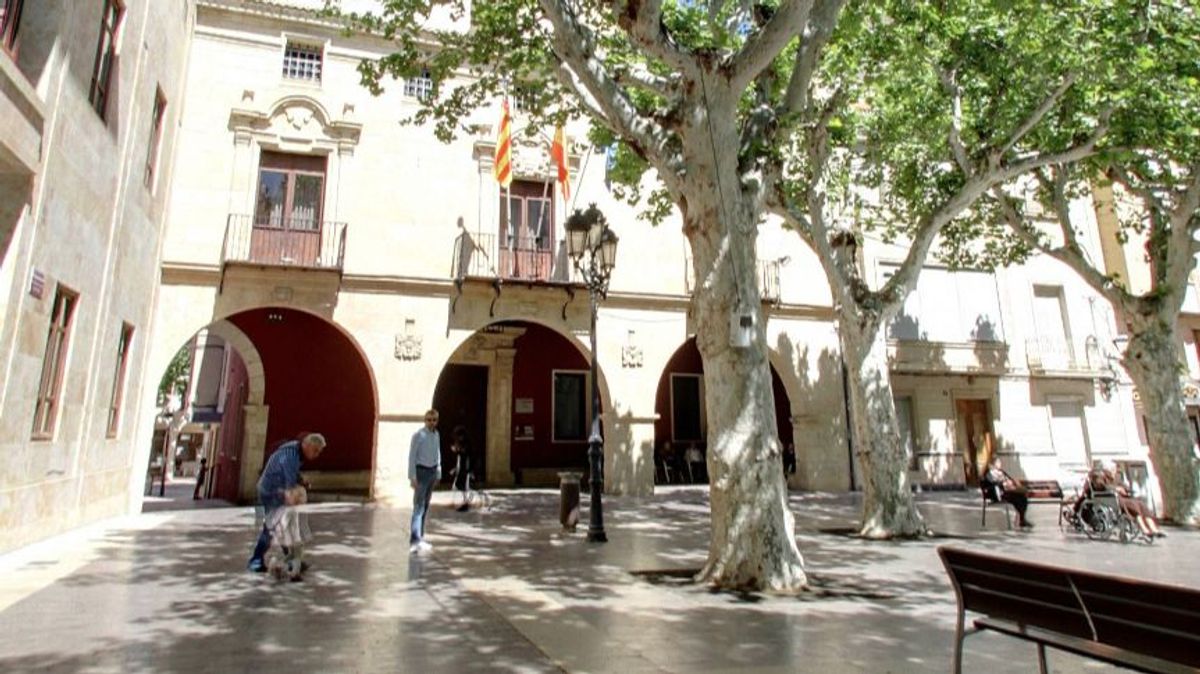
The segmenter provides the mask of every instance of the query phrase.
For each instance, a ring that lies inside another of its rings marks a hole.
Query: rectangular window
[[[163,126],[166,101],[161,89],[157,89],[155,97],[154,106],[152,112],[150,133],[147,152],[144,180],[144,186],[153,191],[155,173],[159,157]]]
[[[1068,369],[1075,366],[1075,358],[1063,288],[1059,286],[1050,286],[1034,285],[1033,290],[1034,315],[1037,338],[1033,346],[1042,366],[1048,369]]]
[[[103,0],[103,13],[101,19],[100,32],[89,94],[89,100],[101,119],[105,119],[112,75],[116,59],[117,36],[123,13],[123,6],[116,0]]]
[[[124,385],[129,354],[133,333],[133,326],[123,322],[119,337],[116,356],[113,388],[111,393],[108,419],[107,436],[111,438],[116,437],[119,426],[120,412],[123,400]]]
[[[59,285],[56,291],[48,333],[35,409],[33,429],[33,439],[49,439],[53,434],[56,418],[59,411],[62,379],[68,347],[71,323],[78,298],[77,294]]]
[[[587,441],[589,432],[587,408],[588,396],[588,374],[584,372],[556,371],[553,374],[553,442],[566,442]]]
[[[322,77],[323,55],[322,47],[309,44],[298,43],[289,41],[285,47],[282,69],[283,78],[320,82]]]
[[[706,437],[706,423],[704,405],[703,376],[699,374],[673,374],[671,376],[671,425],[673,442],[703,442]]]
[[[0,0],[0,49],[6,51],[15,58],[18,45],[17,36],[21,15],[23,0]]]
[[[420,99],[425,99],[433,93],[433,80],[431,74],[428,69],[423,69],[420,75],[415,77],[406,78],[404,82],[404,95],[408,97]]]
[[[511,195],[501,192],[501,230],[503,234],[502,240],[506,248],[521,250],[535,250],[550,251],[554,240],[554,198],[553,185],[548,182],[513,180],[510,190]]]
[[[943,342],[1003,342],[1003,338],[998,290],[994,274],[967,270],[953,271],[944,268],[924,267],[919,275],[916,287],[906,298],[902,309],[889,326],[889,339]],[[899,265],[883,262],[879,268],[879,281],[881,285],[894,275]]]
[[[269,227],[293,230],[316,231],[320,229],[326,161],[324,156],[296,155],[263,151],[260,162],[259,185],[254,222],[255,227]]]

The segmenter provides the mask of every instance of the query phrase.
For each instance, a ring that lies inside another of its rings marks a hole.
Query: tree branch
[[[579,22],[573,10],[565,0],[539,0],[539,4],[553,26],[551,43],[555,54],[571,72],[569,77],[560,76],[560,81],[576,90],[592,103],[591,111],[601,113],[598,118],[645,156],[646,160],[658,169],[661,178],[673,187],[675,178],[684,168],[677,153],[667,151],[671,135],[653,120],[640,113],[626,94],[617,84],[598,59],[595,36]]]
[[[662,21],[662,0],[624,0],[610,3],[616,23],[627,32],[634,44],[646,54],[657,59],[674,71],[695,75],[698,67],[696,60],[689,54],[679,49],[670,38]],[[549,3],[545,0],[538,0],[544,9]],[[564,5],[560,0],[551,4]]]
[[[670,78],[658,76],[641,64],[630,64],[628,68],[612,71],[612,77],[617,86],[628,87],[635,87],[642,90],[668,99],[675,98],[678,94],[679,77]]]
[[[731,58],[728,69],[731,85],[734,90],[742,90],[762,71],[767,68],[792,39],[805,30],[814,4],[814,0],[784,0],[762,29],[751,35],[739,51]]]
[[[998,155],[1003,155],[1008,152],[1028,134],[1046,115],[1073,84],[1078,77],[1071,72],[1049,96],[1045,98],[1033,112],[1025,119],[998,150]],[[1107,120],[1107,111],[1104,115]]]
[[[947,140],[955,160],[959,167],[964,173],[969,175],[972,171],[967,153],[961,137],[962,119],[962,102],[961,89],[956,80],[956,73],[948,72],[942,68],[937,68],[937,72],[944,89],[950,94],[953,104],[950,129]]]
[[[831,36],[838,16],[846,0],[818,0],[811,12],[801,45],[798,49],[790,81],[783,102],[781,114],[784,117],[807,110],[809,103],[809,92],[812,80],[824,48]]]
[[[1047,241],[1040,237],[1035,229],[1025,221],[1012,203],[1011,199],[997,186],[992,188],[992,193],[999,203],[1002,214],[1010,230],[1034,249],[1039,251],[1061,262],[1069,267],[1094,289],[1115,306],[1123,309],[1135,302],[1135,298],[1128,292],[1113,282],[1112,278],[1101,273],[1088,261],[1077,243],[1073,246],[1052,247]],[[1063,233],[1064,241],[1076,240],[1068,209],[1057,209],[1057,223]]]

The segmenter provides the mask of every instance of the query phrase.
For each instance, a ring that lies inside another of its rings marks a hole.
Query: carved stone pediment
[[[298,144],[351,153],[361,137],[362,125],[348,120],[353,113],[354,105],[343,105],[344,120],[333,119],[324,106],[314,98],[304,95],[291,95],[280,98],[267,108],[255,104],[255,92],[249,91],[243,93],[241,105],[230,110],[229,127],[239,139],[253,137],[276,144]]]

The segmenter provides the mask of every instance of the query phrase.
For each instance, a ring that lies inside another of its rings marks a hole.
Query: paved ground
[[[88,528],[0,557],[0,671],[103,672],[404,672],[643,672],[948,671],[956,605],[934,549],[942,543],[1009,552],[1025,557],[1193,586],[1199,585],[1200,532],[1176,530],[1153,546],[1090,541],[1058,531],[1051,506],[1032,506],[1037,528],[1030,534],[1007,531],[998,511],[981,531],[976,497],[966,493],[920,495],[922,509],[939,538],[917,542],[868,542],[830,532],[853,525],[859,510],[856,495],[797,494],[792,497],[799,540],[817,591],[795,599],[713,593],[666,576],[652,582],[637,572],[699,568],[705,557],[708,536],[707,495],[704,487],[677,487],[645,499],[606,498],[607,545],[587,544],[582,533],[561,534],[556,521],[557,493],[542,491],[494,492],[491,510],[457,514],[446,506],[448,494],[438,493],[430,528],[433,553],[409,556],[407,511],[342,503],[311,505],[312,567],[306,583],[282,584],[242,571],[255,532],[252,508],[227,508],[152,512]],[[967,669],[992,673],[1037,671],[1033,647],[1000,636],[981,634],[968,639]],[[1064,654],[1050,654],[1053,671],[1072,672],[1112,669]]]

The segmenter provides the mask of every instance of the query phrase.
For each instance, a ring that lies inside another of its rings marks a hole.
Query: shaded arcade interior
[[[354,343],[332,324],[319,317],[292,309],[272,307],[245,311],[207,326],[186,343],[163,377],[147,476],[147,494],[161,492],[167,476],[202,480],[196,496],[238,503],[253,502],[256,479],[271,452],[284,442],[314,431],[324,434],[330,449],[305,467],[306,476],[312,483],[314,492],[369,498],[377,421],[376,395],[368,366]]]

